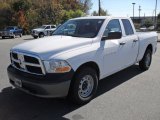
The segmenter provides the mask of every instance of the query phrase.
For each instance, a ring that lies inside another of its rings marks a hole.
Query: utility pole
[[[101,1],[99,0],[99,17],[101,14]]]
[[[134,7],[136,3],[132,3],[133,7],[133,23],[134,21]]]
[[[157,21],[157,16],[156,18],[157,15],[156,11],[157,13],[157,0],[156,0],[155,9],[155,27],[156,29]]]
[[[142,9],[141,10],[141,6],[140,5],[138,11],[139,9],[139,21],[140,19],[140,13]]]

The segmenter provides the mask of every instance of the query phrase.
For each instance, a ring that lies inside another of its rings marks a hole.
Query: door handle
[[[126,43],[125,42],[121,42],[120,45],[125,45]]]
[[[139,40],[136,39],[134,40],[133,41],[133,42],[137,42]]]

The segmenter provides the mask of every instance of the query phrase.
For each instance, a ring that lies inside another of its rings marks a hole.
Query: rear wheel
[[[81,69],[76,73],[76,74],[73,80],[74,80],[72,84],[71,83],[71,87],[70,96],[72,101],[78,104],[84,104],[90,101],[94,96],[96,92],[98,85],[98,79],[97,74],[95,70],[89,67],[85,67]]]
[[[3,37],[2,35],[2,39],[5,39],[4,35]]]
[[[139,62],[139,66],[141,70],[148,70],[151,64],[152,58],[152,51],[149,49],[147,49],[144,55],[142,60]]]

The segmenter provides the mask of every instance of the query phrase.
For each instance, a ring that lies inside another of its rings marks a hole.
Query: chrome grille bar
[[[39,57],[36,57],[38,56],[28,54],[15,51],[11,51],[11,56],[12,66],[19,70],[29,73],[39,75],[44,75],[45,73],[44,65],[43,64]],[[26,62],[24,58],[26,56],[27,56],[38,60],[39,64],[34,63]],[[33,66],[33,70],[34,68],[39,69],[38,72],[41,68],[41,73],[39,73],[35,71],[34,72],[28,71],[30,70],[31,70],[31,69]],[[18,57],[18,59],[15,59],[12,55],[12,53],[17,55]],[[27,67],[31,67],[31,68],[28,70]],[[16,64],[17,62],[18,66],[17,68]],[[18,68],[19,67],[21,68]]]

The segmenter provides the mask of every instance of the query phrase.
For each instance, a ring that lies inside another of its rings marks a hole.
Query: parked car
[[[31,35],[35,38],[39,38],[37,37],[41,38],[45,36],[50,36],[56,29],[56,25],[44,25],[40,27],[32,30],[31,33]]]
[[[147,28],[149,29],[147,30],[153,31],[151,30],[155,30],[155,26],[151,26]]]
[[[8,74],[10,82],[13,86],[30,94],[41,97],[64,97],[68,96],[75,102],[79,104],[83,104],[89,102],[95,96],[97,89],[99,81],[104,78],[128,67],[138,63],[141,70],[148,70],[151,64],[152,58],[152,54],[156,53],[157,45],[157,33],[155,32],[136,33],[134,26],[130,18],[111,17],[99,16],[93,16],[91,17],[85,17],[72,19],[68,21],[62,25],[54,32],[53,36],[48,37],[24,43],[16,46],[11,49],[11,60],[12,64],[8,68]]]
[[[14,38],[17,36],[23,37],[22,36],[23,30],[19,28],[16,26],[10,26],[6,27],[2,32],[2,36],[1,34],[2,38],[3,40],[5,37]]]
[[[148,30],[147,27],[143,26],[140,28],[141,29],[139,30],[144,32]]]

